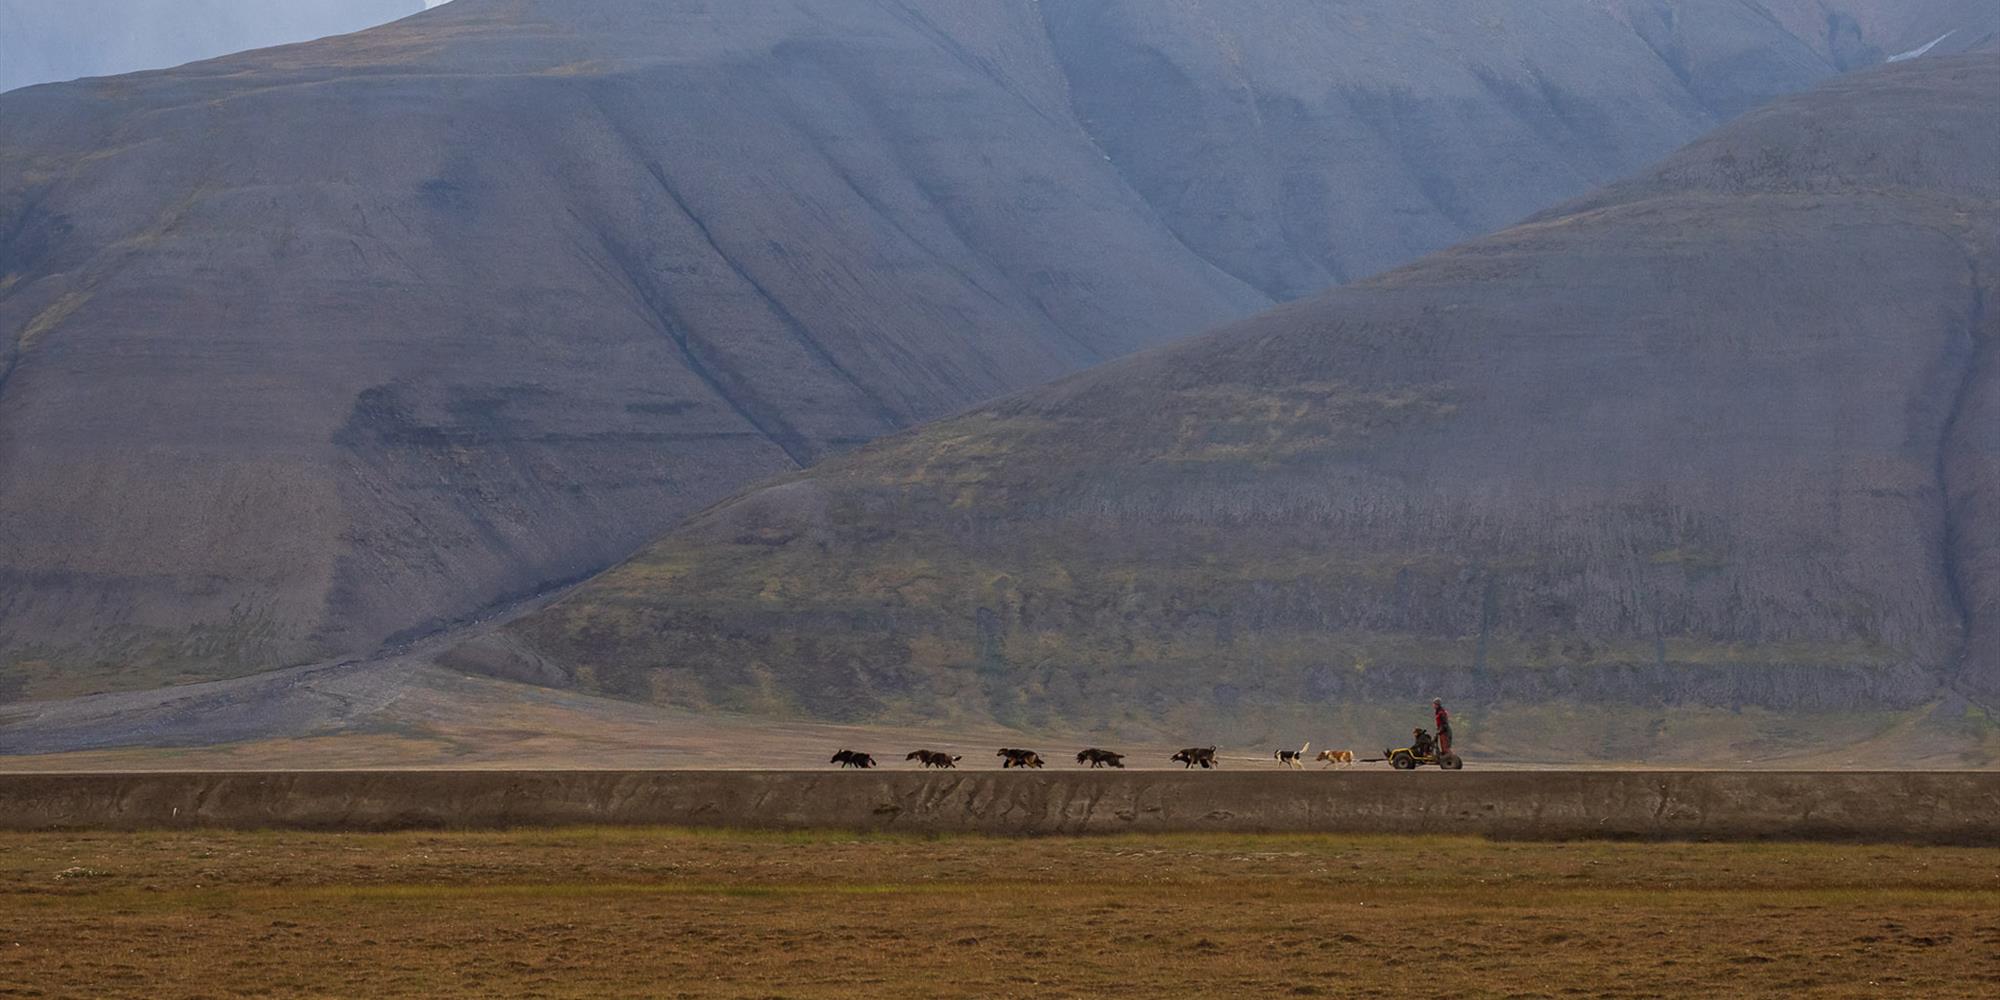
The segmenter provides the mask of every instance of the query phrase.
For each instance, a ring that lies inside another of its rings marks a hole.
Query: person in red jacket
[[[1450,727],[1450,716],[1439,699],[1434,699],[1433,704],[1437,745],[1440,756],[1451,751],[1452,743],[1452,731]]]

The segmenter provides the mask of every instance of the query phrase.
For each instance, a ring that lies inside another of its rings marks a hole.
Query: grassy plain
[[[2000,852],[1975,849],[1809,845],[1512,844],[1458,839],[1185,836],[1015,840],[576,829],[501,833],[182,833],[0,836],[0,995],[102,997],[320,996],[999,997],[1368,997],[1991,996],[2000,991]]]

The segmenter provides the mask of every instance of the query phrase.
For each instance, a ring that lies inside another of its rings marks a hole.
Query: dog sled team
[[[1170,756],[1169,761],[1182,764],[1185,768],[1215,769],[1220,767],[1216,746],[1183,749]],[[1104,768],[1124,769],[1126,755],[1092,746],[1075,754],[1076,763],[1093,769]],[[995,755],[1000,758],[1002,769],[1043,769],[1045,762],[1036,751],[1016,748],[1001,748]],[[905,755],[905,761],[915,761],[923,769],[956,769],[962,756],[920,748]],[[873,756],[865,752],[843,749],[836,752],[828,762],[844,768],[870,769],[881,766]],[[1313,760],[1325,767],[1353,765],[1356,759],[1351,750],[1322,750]],[[1304,770],[1309,743],[1296,750],[1278,750],[1273,756],[1281,766]]]
[[[1422,728],[1413,730],[1412,750],[1420,756],[1446,757],[1451,755],[1452,735],[1449,714],[1438,699],[1432,702],[1436,735]],[[1278,749],[1271,755],[1279,766],[1304,771],[1308,762],[1319,763],[1323,768],[1352,766],[1356,761],[1355,753],[1344,749],[1323,749],[1315,756],[1308,758],[1311,746],[1309,741],[1296,750]],[[1183,765],[1183,769],[1214,769],[1219,767],[1216,746],[1184,748],[1171,755],[1169,761]],[[1036,751],[1017,748],[1001,748],[996,753],[1003,769],[1042,769],[1045,761]],[[1089,747],[1075,754],[1076,763],[1091,768],[1124,768],[1125,755],[1097,747]],[[907,754],[904,760],[917,762],[923,769],[955,769],[962,756],[926,749],[918,749]],[[867,753],[843,749],[834,754],[830,762],[839,766],[866,769],[878,767],[876,760]]]

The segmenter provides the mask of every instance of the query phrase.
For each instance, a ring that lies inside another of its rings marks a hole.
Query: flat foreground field
[[[505,833],[306,834],[300,833],[0,834],[0,995],[102,997],[318,996],[1001,997],[1374,997],[1993,996],[2000,993],[2000,850],[1913,847],[1685,844],[1518,844],[1459,839],[1180,836],[1018,840],[719,833],[636,829],[580,829]]]

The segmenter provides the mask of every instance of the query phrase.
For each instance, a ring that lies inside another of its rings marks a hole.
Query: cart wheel
[[[1440,765],[1443,769],[1452,770],[1460,770],[1463,766],[1463,762],[1461,758],[1454,753],[1447,753],[1440,759]]]
[[[1401,770],[1413,770],[1418,766],[1413,756],[1406,752],[1399,751],[1392,756],[1390,760],[1393,768]]]

